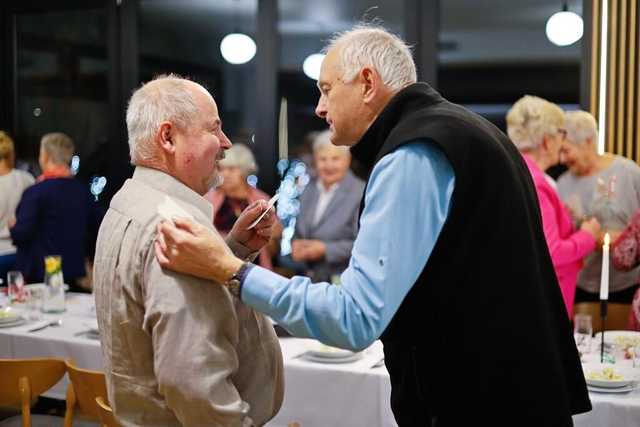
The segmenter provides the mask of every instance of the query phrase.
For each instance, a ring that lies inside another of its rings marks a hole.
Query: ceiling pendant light
[[[232,64],[243,64],[248,62],[256,55],[256,45],[253,39],[247,35],[242,33],[233,33],[225,35],[220,44],[220,50],[223,57],[226,61]]]
[[[583,28],[583,21],[581,16],[573,12],[569,12],[566,0],[563,4],[562,11],[554,14],[548,19],[546,26],[546,34],[549,40],[554,44],[558,46],[567,46],[576,42],[582,38],[584,29]]]
[[[309,55],[304,61],[303,64],[303,71],[305,75],[314,80],[318,80],[320,74],[321,64],[324,59],[325,55],[317,53]]]

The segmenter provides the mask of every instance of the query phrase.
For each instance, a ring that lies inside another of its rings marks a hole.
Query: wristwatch
[[[228,289],[231,294],[238,298],[240,298],[242,280],[245,273],[248,268],[249,268],[250,264],[249,262],[243,262],[239,269],[226,281],[221,284]]]

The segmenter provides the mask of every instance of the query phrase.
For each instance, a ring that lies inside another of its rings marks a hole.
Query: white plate
[[[350,357],[357,353],[351,351],[329,346],[328,346],[317,341],[311,341],[307,346],[307,354],[312,355],[317,358],[328,359],[338,359]]]
[[[590,392],[603,393],[627,393],[632,391],[636,388],[635,387],[632,383],[628,385],[623,387],[615,388],[609,388],[597,387],[589,385],[587,387]]]
[[[638,372],[632,368],[609,364],[589,363],[583,365],[583,371],[587,385],[592,387],[612,389],[626,387],[630,385],[638,376]],[[621,376],[622,378],[618,380],[596,379],[590,379],[588,374],[595,372],[601,373],[606,368],[613,369],[614,373]]]
[[[18,317],[16,320],[10,323],[2,323],[0,324],[0,328],[9,328],[22,325],[26,323],[27,321],[26,319],[22,317]]]
[[[335,358],[318,357],[311,353],[307,352],[300,357],[306,360],[319,363],[328,363],[332,364],[349,363],[358,360],[362,357],[362,353],[353,353],[347,357]]]

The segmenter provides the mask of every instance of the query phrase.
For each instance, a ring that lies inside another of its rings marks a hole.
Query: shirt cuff
[[[252,262],[258,257],[259,251],[251,252],[251,250],[235,240],[230,233],[226,239],[226,243],[234,254],[239,258],[245,261]]]
[[[265,314],[271,315],[270,300],[275,289],[287,283],[287,279],[269,270],[262,267],[253,265],[246,273],[244,278],[241,282],[241,299],[244,303]]]

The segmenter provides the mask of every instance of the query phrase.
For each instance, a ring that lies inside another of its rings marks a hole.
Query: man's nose
[[[322,96],[319,100],[315,110],[315,114],[319,117],[324,119],[326,117],[327,111],[324,101]]]
[[[220,145],[223,149],[227,149],[231,148],[232,144],[232,143],[229,139],[224,132],[221,132]]]

